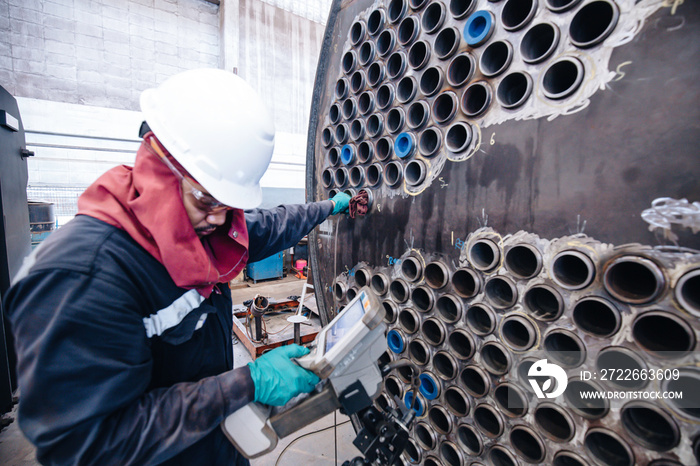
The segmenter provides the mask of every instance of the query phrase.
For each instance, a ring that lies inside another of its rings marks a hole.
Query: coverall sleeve
[[[308,204],[284,205],[271,209],[256,209],[245,211],[245,215],[249,236],[249,263],[261,260],[273,254],[295,245],[316,226],[324,221],[333,212],[333,201],[327,200]]]
[[[44,464],[98,464],[103,465],[156,464],[176,455],[217,428],[225,417],[253,399],[254,389],[247,366],[194,382],[186,382],[163,388],[149,389],[153,362],[140,311],[138,293],[130,292],[128,277],[100,277],[69,270],[46,270],[31,273],[11,289],[5,301],[18,352],[20,397],[18,423],[31,442],[37,446],[37,459]]]

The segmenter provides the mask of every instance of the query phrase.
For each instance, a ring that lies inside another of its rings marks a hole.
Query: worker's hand
[[[283,406],[292,398],[302,393],[309,393],[320,380],[315,374],[295,364],[291,359],[300,357],[309,353],[309,349],[293,344],[276,348],[264,354],[253,362],[248,364],[255,389],[255,401],[274,406]]]
[[[349,204],[351,197],[347,194],[343,192],[340,192],[331,199],[334,203],[334,208],[331,215],[334,215],[342,213],[347,213],[349,210]]]

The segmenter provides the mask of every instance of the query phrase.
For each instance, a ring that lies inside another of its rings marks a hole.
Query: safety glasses
[[[210,195],[196,188],[189,179],[178,170],[167,157],[159,145],[154,136],[149,136],[147,139],[151,147],[163,162],[179,180],[183,180],[189,190],[199,205],[198,206],[199,210],[208,213],[216,213],[228,210],[232,210],[232,207],[226,205],[218,201]]]

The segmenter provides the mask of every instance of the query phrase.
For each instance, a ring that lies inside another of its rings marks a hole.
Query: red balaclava
[[[177,286],[188,289],[196,289],[203,297],[208,297],[217,283],[228,282],[237,276],[245,266],[248,258],[248,234],[243,210],[233,209],[227,215],[226,222],[209,235],[199,239],[184,208],[180,182],[144,139],[137,153],[134,167],[120,166],[111,169],[95,181],[78,199],[78,215],[87,215],[101,220],[125,231],[165,267]],[[187,173],[172,156],[168,155],[169,159],[182,173]]]

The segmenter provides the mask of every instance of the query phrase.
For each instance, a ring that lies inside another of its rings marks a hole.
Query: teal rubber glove
[[[335,202],[334,208],[331,215],[335,215],[341,213],[347,213],[349,210],[349,203],[351,198],[347,193],[341,192],[334,196],[331,200]]]
[[[291,399],[299,394],[311,392],[320,379],[315,374],[295,364],[291,359],[300,357],[309,353],[308,349],[295,344],[276,348],[264,354],[253,362],[249,363],[250,372],[255,388],[255,401],[272,406],[283,406]]]

